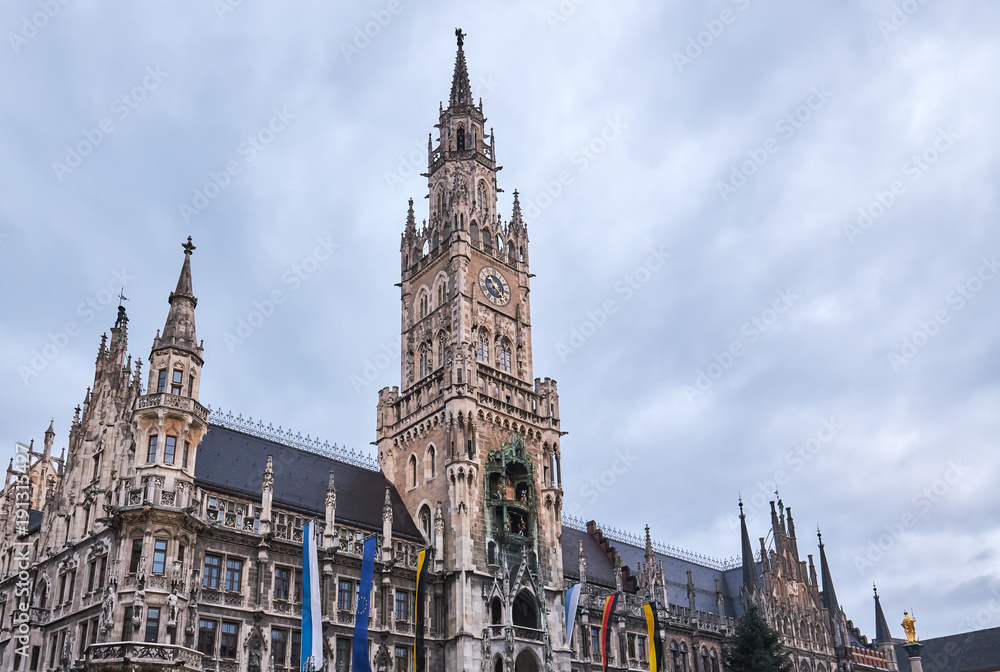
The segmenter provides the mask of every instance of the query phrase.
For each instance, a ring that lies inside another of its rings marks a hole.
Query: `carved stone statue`
[[[904,617],[901,624],[905,632],[908,643],[918,642],[915,632],[915,618],[909,615],[908,611],[904,611]]]
[[[105,633],[111,631],[115,625],[114,617],[115,611],[115,604],[116,590],[113,584],[109,582],[105,588],[105,593],[100,620],[100,630]]]
[[[375,657],[375,666],[376,672],[389,672],[391,664],[391,658],[387,647],[384,640],[380,645]]]
[[[261,654],[259,641],[255,641],[249,653],[248,660],[248,672],[261,672]]]
[[[167,622],[168,626],[172,626],[176,625],[178,614],[178,603],[177,588],[175,587],[167,599]]]

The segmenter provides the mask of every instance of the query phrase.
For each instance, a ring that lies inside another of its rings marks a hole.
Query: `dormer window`
[[[167,369],[161,369],[158,373],[158,379],[156,391],[158,393],[163,393],[166,389],[167,373]]]
[[[182,386],[181,387],[183,373],[180,369],[176,369],[172,371],[171,394],[179,396],[181,394]]]

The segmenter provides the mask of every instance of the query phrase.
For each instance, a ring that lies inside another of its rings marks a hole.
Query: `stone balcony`
[[[156,393],[139,397],[136,402],[135,406],[136,410],[141,409],[157,407],[164,407],[192,413],[202,420],[208,422],[209,410],[194,399],[189,397],[164,393]]]
[[[93,644],[88,647],[86,655],[86,670],[114,672],[125,669],[141,672],[166,669],[189,672],[202,672],[202,655],[196,651],[182,646],[156,643],[128,642]]]

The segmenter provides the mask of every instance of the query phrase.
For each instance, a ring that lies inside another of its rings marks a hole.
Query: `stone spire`
[[[43,459],[47,461],[51,456],[51,450],[55,435],[54,424],[54,420],[53,418],[44,434],[44,440]]]
[[[747,595],[753,595],[758,589],[757,572],[752,548],[747,530],[743,508],[742,499],[739,500],[741,528],[742,557],[743,587]]]
[[[392,530],[393,514],[391,500],[390,487],[386,485],[385,494],[385,498],[383,508],[383,549],[382,547],[383,562],[388,562],[392,557]]]
[[[822,601],[823,607],[829,611],[832,617],[838,618],[840,613],[840,607],[836,595],[822,539],[821,532],[817,528],[817,536],[819,541],[820,559],[820,567],[822,582]]]
[[[191,256],[195,249],[190,236],[183,246],[185,257],[175,290],[169,296],[170,309],[163,329],[159,337],[154,339],[153,350],[173,348],[190,352],[200,359],[203,351],[197,341],[195,326],[195,309],[197,305],[197,299],[193,294],[191,270]]]
[[[465,37],[460,28],[456,28],[455,32],[458,46],[450,98],[450,107],[455,108],[461,106],[471,106],[473,102],[468,72],[463,47]]]
[[[404,233],[404,236],[408,238],[412,238],[416,236],[415,220],[415,216],[412,197],[410,198],[408,208]]]
[[[519,192],[515,189],[513,193],[513,205],[512,216],[510,222],[510,226],[515,233],[525,228],[521,210],[521,206],[519,200]]]
[[[873,586],[875,605],[875,637],[874,642],[878,644],[887,643],[892,643],[892,639],[884,612],[881,606],[879,596],[877,592],[877,588],[873,582]]]
[[[325,530],[324,534],[325,546],[329,548],[334,546],[336,542],[335,522],[336,518],[336,491],[334,470],[329,470],[328,485],[325,498]]]

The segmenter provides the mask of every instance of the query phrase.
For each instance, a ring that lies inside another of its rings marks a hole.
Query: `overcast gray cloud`
[[[738,554],[737,493],[748,502],[752,536],[764,536],[775,484],[795,514],[803,554],[814,551],[812,528],[821,524],[840,598],[854,622],[873,635],[871,581],[876,580],[892,626],[911,607],[923,638],[999,623],[989,607],[1000,541],[997,511],[1000,237],[997,230],[999,6],[969,0],[875,1],[775,6],[755,0],[632,4],[588,1],[418,4],[405,0],[277,5],[235,1],[122,3],[14,1],[0,6],[3,99],[0,103],[0,259],[4,267],[0,331],[0,443],[5,456],[55,422],[60,447],[91,377],[100,334],[112,325],[120,282],[125,280],[131,353],[145,359],[182,261],[180,242],[193,235],[198,331],[206,346],[202,401],[355,448],[369,449],[378,387],[398,383],[398,241],[410,195],[425,214],[422,151],[450,85],[456,25],[465,29],[470,76],[496,134],[504,213],[517,187],[530,220],[535,374],[560,381],[566,502],[583,516],[637,532],[647,522],[661,541],[717,556]],[[261,308],[270,316],[240,326]]]

